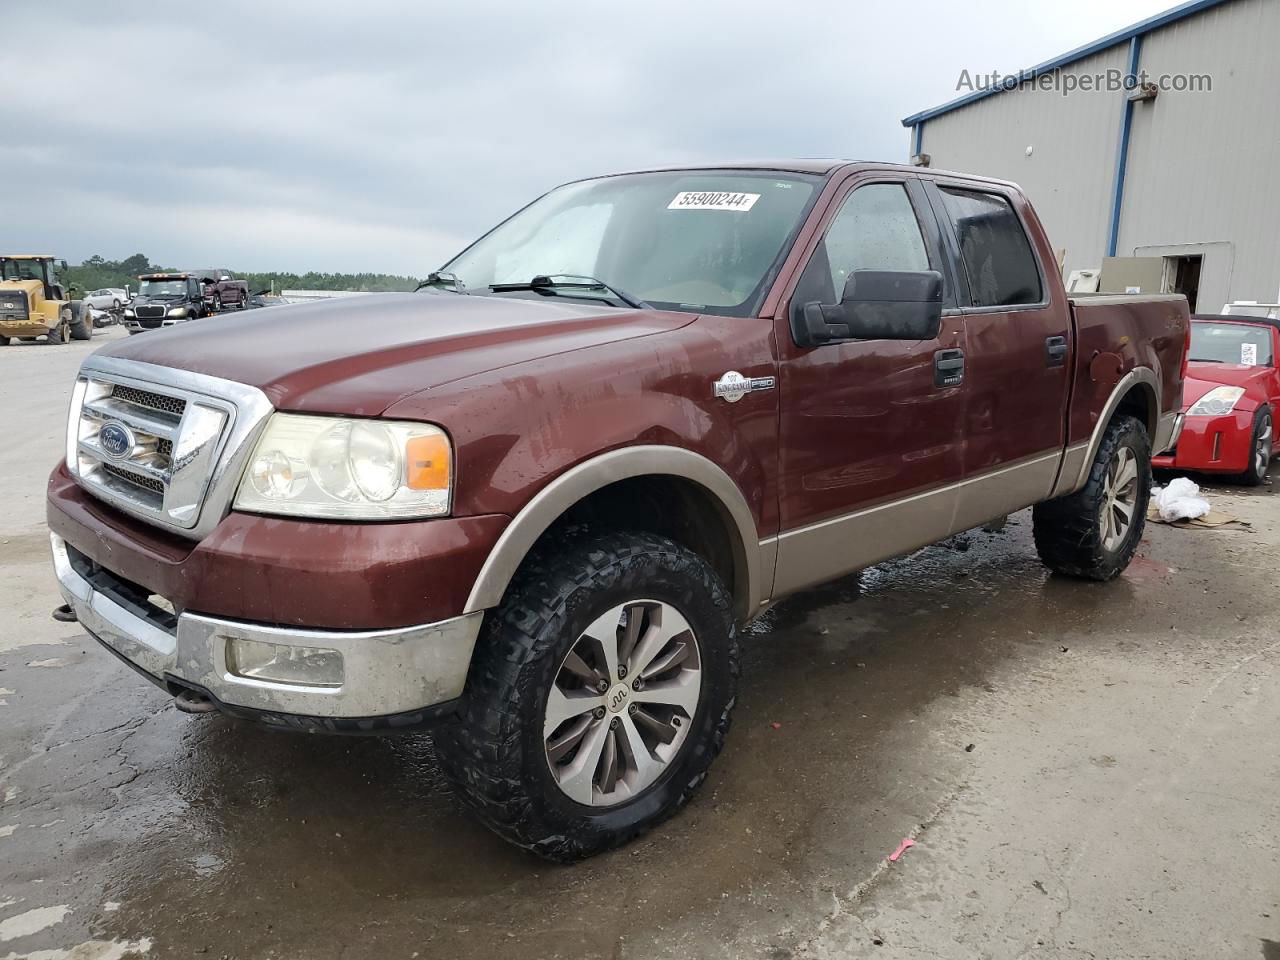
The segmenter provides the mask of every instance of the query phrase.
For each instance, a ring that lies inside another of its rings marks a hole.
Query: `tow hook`
[[[174,699],[175,707],[182,712],[195,715],[212,713],[217,711],[216,705],[209,697],[190,690],[184,689],[177,694]]]
[[[76,622],[78,618],[69,604],[63,604],[53,610],[51,615],[54,620],[60,622]]]

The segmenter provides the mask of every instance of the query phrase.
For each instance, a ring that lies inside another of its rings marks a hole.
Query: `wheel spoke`
[[[580,657],[576,651],[571,650],[565,659],[563,667],[571,673],[586,682],[589,686],[594,687],[604,677],[601,672],[592,668]]]
[[[607,794],[612,792],[615,788],[620,775],[620,760],[616,730],[611,729],[605,734],[604,745],[600,762],[598,781],[601,792]]]
[[[664,722],[655,717],[637,703],[635,712],[631,716],[638,729],[647,731],[665,745],[673,741],[676,735],[676,728],[668,722]]]
[[[615,682],[618,678],[618,629],[620,621],[620,612],[615,608],[595,620],[584,632],[583,636],[594,641],[603,659],[602,661],[610,682]]]
[[[1121,527],[1127,526],[1132,521],[1133,506],[1125,501],[1117,499],[1113,505],[1116,512],[1116,519]]]
[[[591,714],[584,714],[575,721],[560,737],[547,740],[546,746],[548,758],[553,764],[557,763],[570,753],[574,747],[578,745],[594,721]]]
[[[595,778],[605,744],[611,731],[607,721],[598,721],[592,723],[583,739],[582,746],[574,760],[559,772],[558,783],[563,792],[578,803],[589,805],[593,802]]]
[[[696,708],[699,695],[700,677],[697,672],[683,671],[674,679],[656,684],[648,684],[631,696],[634,703],[662,705],[679,708],[691,719]]]
[[[1109,508],[1104,509],[1100,519],[1101,525],[1101,538],[1105,547],[1109,547],[1114,535],[1113,525],[1114,525],[1113,511]]]
[[[692,631],[687,622],[673,607],[663,605],[650,616],[650,624],[629,660],[629,668],[632,675],[638,672],[643,675],[650,663],[666,646],[672,639]]]
[[[645,784],[654,777],[664,764],[654,757],[645,743],[630,715],[624,712],[621,716],[622,747],[626,754],[629,765],[635,772],[635,784]]]
[[[692,650],[687,643],[676,641],[669,645],[668,651],[650,662],[641,672],[641,676],[646,680],[664,673],[688,659]]]
[[[1115,482],[1115,491],[1118,493],[1122,492],[1137,481],[1138,471],[1136,460],[1130,456],[1123,463],[1118,466]],[[1123,452],[1128,453],[1127,449]]]
[[[626,608],[627,618],[627,624],[620,644],[618,657],[620,662],[624,663],[628,662],[638,642],[645,619],[643,605],[635,604]]]
[[[564,721],[591,711],[604,705],[604,697],[594,692],[587,693],[581,692],[567,693],[553,684],[549,693],[544,722],[544,738],[549,738]]]

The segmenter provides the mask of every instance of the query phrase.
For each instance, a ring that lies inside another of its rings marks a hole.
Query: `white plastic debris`
[[[1153,487],[1152,492],[1153,501],[1161,518],[1168,522],[1184,519],[1197,519],[1205,516],[1212,510],[1208,501],[1201,497],[1198,485],[1184,477],[1174,478],[1165,488]]]

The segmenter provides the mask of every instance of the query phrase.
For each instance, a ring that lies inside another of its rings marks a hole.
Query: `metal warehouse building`
[[[1216,312],[1229,300],[1277,301],[1280,288],[1280,0],[1194,0],[994,84],[977,69],[961,78],[965,91],[959,99],[906,118],[914,163],[1017,181],[1031,197],[1055,247],[1063,251],[1067,276],[1074,270],[1103,268],[1103,288],[1119,292],[1156,286],[1187,293],[1195,311]],[[1115,255],[1143,260],[1105,261]]]

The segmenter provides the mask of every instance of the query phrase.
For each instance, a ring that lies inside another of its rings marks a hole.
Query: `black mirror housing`
[[[942,301],[942,277],[938,271],[894,271],[860,270],[849,274],[840,304],[828,305],[812,302],[793,307],[792,326],[797,345],[807,347],[848,340],[928,340],[936,338],[940,329]]]

